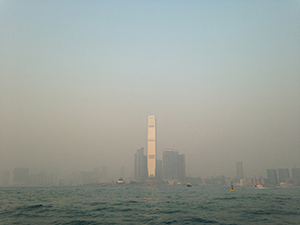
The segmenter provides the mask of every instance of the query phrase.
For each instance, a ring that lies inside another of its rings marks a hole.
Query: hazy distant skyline
[[[133,174],[133,163],[136,150],[147,145],[147,117],[155,114],[157,127],[157,155],[160,160],[164,148],[176,149],[186,156],[187,175],[204,175],[223,174],[235,176],[236,161],[243,161],[244,176],[266,175],[266,168],[285,168],[300,167],[300,1],[93,1],[14,1],[0,0],[0,119],[0,172],[18,167],[28,167],[31,171],[70,171],[91,170],[96,167],[106,166],[117,170],[124,165],[128,174]]]

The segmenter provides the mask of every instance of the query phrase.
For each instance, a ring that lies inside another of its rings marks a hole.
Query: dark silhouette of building
[[[275,169],[267,169],[267,171],[268,183],[272,185],[278,185],[277,172],[277,170]]]
[[[179,180],[178,175],[178,151],[176,150],[164,149],[163,154],[163,180],[171,182],[173,181],[177,181]]]
[[[287,182],[285,181],[290,178],[289,171],[289,169],[287,168],[281,168],[279,169],[278,170],[278,174],[279,180],[278,178],[279,183],[283,182]]]
[[[171,183],[175,181],[185,182],[186,180],[186,175],[185,171],[186,165],[185,160],[185,156],[184,154],[178,155],[178,151],[176,150],[164,149],[163,154],[163,180]]]
[[[143,181],[147,179],[147,157],[148,156],[144,155],[144,150],[142,147],[140,150],[139,148],[135,154],[134,171],[134,179],[137,181]]]
[[[293,169],[292,167],[292,176],[294,179],[294,185],[300,185],[300,168],[298,168],[294,167]]]

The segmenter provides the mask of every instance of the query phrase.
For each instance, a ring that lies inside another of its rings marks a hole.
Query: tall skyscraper
[[[142,181],[146,180],[147,176],[147,157],[148,156],[144,155],[144,150],[142,147],[140,150],[139,148],[135,154],[134,174],[134,179],[138,181]]]
[[[176,150],[164,149],[163,154],[163,179],[166,181],[174,181],[179,180],[178,177],[178,151]]]
[[[278,183],[277,174],[277,170],[275,169],[267,169],[268,183],[273,185],[277,185]]]
[[[241,179],[244,179],[243,168],[243,166],[242,161],[238,161],[237,163],[236,161],[236,177],[239,182]]]
[[[148,173],[148,177],[153,178],[156,176],[156,161],[157,157],[156,144],[156,124],[155,115],[154,117],[153,115],[148,117],[148,127],[147,152],[147,157]]]
[[[279,182],[279,183],[284,182],[286,182],[286,179],[290,178],[289,171],[289,169],[288,168],[284,169],[286,168],[282,169],[278,169],[278,174],[279,180],[278,178]]]

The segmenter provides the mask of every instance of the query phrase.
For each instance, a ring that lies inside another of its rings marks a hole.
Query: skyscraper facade
[[[277,170],[275,169],[267,169],[267,171],[268,183],[272,185],[277,185],[278,183],[277,174]]]
[[[148,173],[148,177],[153,178],[156,176],[156,161],[157,157],[156,144],[156,120],[154,115],[148,117],[148,129],[147,148],[147,159]]]
[[[144,155],[144,148],[141,148],[140,150],[139,148],[135,154],[134,171],[134,179],[137,181],[142,181],[146,180],[147,176],[147,157],[148,156]]]
[[[278,170],[278,176],[279,180],[278,178],[279,183],[283,182],[287,182],[286,181],[289,177],[290,179],[289,170],[288,168],[281,169],[283,168],[279,169]]]
[[[242,161],[238,161],[237,163],[236,161],[236,177],[239,182],[241,179],[244,179],[243,168],[243,166]]]
[[[163,179],[166,181],[174,181],[179,180],[178,177],[178,151],[176,150],[164,149],[163,154]]]

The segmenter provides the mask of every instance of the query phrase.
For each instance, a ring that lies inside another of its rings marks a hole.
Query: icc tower
[[[156,174],[157,153],[156,150],[156,121],[155,116],[151,115],[152,116],[148,116],[148,129],[147,148],[147,157],[148,173],[148,177],[151,178],[155,178]]]

